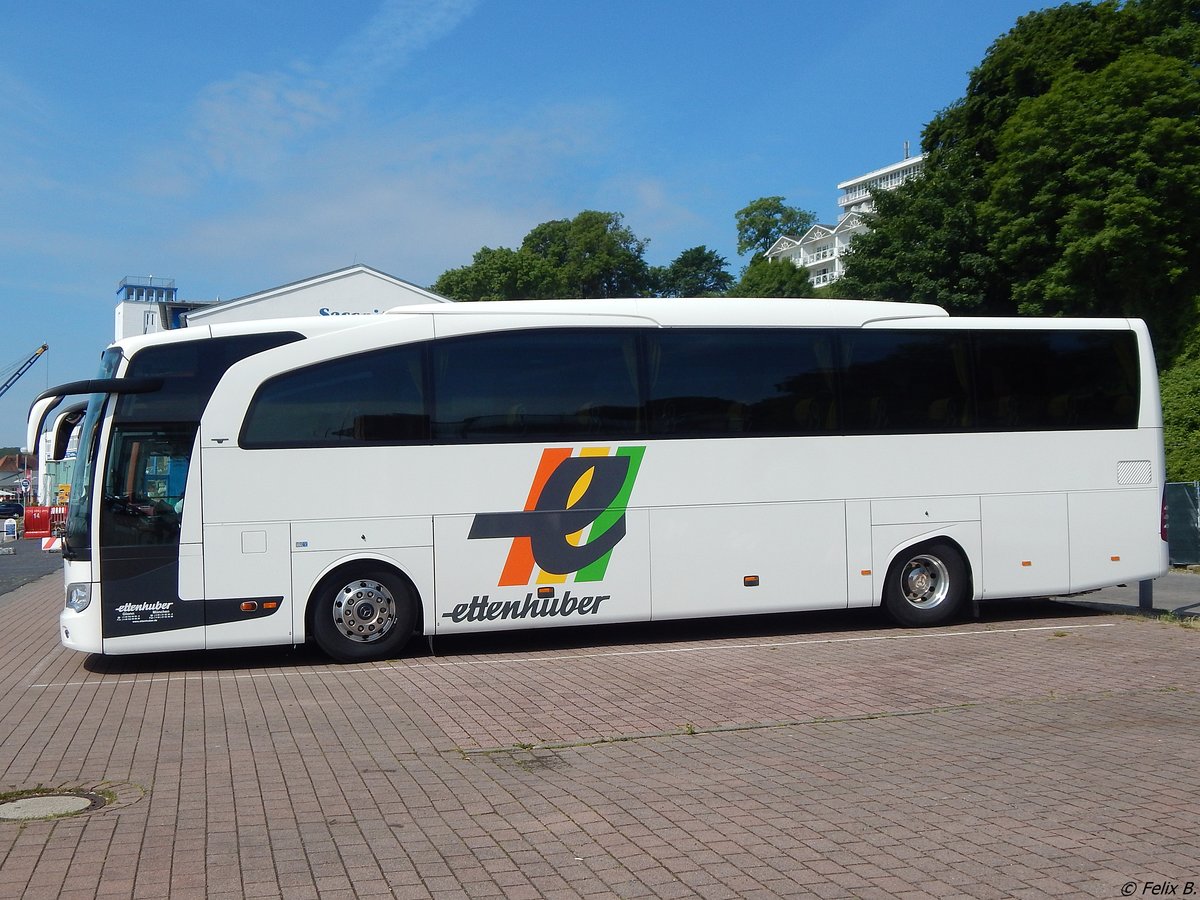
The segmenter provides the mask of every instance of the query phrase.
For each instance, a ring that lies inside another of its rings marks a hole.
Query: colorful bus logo
[[[499,580],[498,586],[528,585],[537,570],[536,584],[564,583],[573,572],[575,582],[595,582],[603,579],[613,550],[626,534],[625,512],[646,447],[616,447],[583,447],[575,456],[573,448],[544,448],[523,510],[503,513],[478,513],[474,519],[467,539],[510,538],[512,542]]]

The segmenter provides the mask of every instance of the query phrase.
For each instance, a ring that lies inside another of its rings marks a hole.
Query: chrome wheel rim
[[[340,634],[355,642],[367,643],[380,640],[389,633],[396,621],[396,602],[391,592],[378,581],[370,579],[360,579],[347,584],[337,592],[332,608],[333,620]]]
[[[901,573],[901,588],[905,601],[916,609],[930,609],[942,603],[949,594],[950,582],[948,570],[944,562],[936,557],[925,555],[920,555],[908,560]]]

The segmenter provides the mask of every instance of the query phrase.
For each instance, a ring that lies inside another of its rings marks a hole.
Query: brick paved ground
[[[284,650],[105,659],[65,651],[55,638],[62,579],[54,574],[18,589],[0,607],[0,792],[44,785],[109,791],[115,801],[104,810],[48,822],[0,823],[0,897],[663,897],[1120,896],[1124,885],[1200,883],[1200,630],[1045,603],[985,609],[983,621],[916,633],[892,628],[873,615],[806,615],[755,620],[456,639],[387,665],[333,666],[312,652]]]
[[[0,544],[0,551],[11,551],[0,554],[0,604],[4,603],[7,595],[16,588],[42,577],[51,572],[62,573],[62,558],[59,552],[47,553],[41,549],[41,541],[37,539],[20,539]]]

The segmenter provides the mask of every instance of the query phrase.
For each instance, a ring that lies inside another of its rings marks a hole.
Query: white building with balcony
[[[837,202],[841,211],[836,225],[814,224],[803,236],[781,236],[765,254],[768,259],[787,259],[808,269],[812,286],[819,287],[836,281],[845,272],[843,259],[855,236],[868,230],[861,215],[875,211],[873,196],[878,191],[893,189],[921,172],[925,158],[922,154],[837,184],[842,193]]]

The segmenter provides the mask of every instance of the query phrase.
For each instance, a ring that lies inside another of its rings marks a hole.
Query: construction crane
[[[16,382],[37,360],[37,359],[49,349],[48,344],[43,344],[31,355],[18,366],[15,372],[8,377],[0,388],[0,396],[4,395]]]

